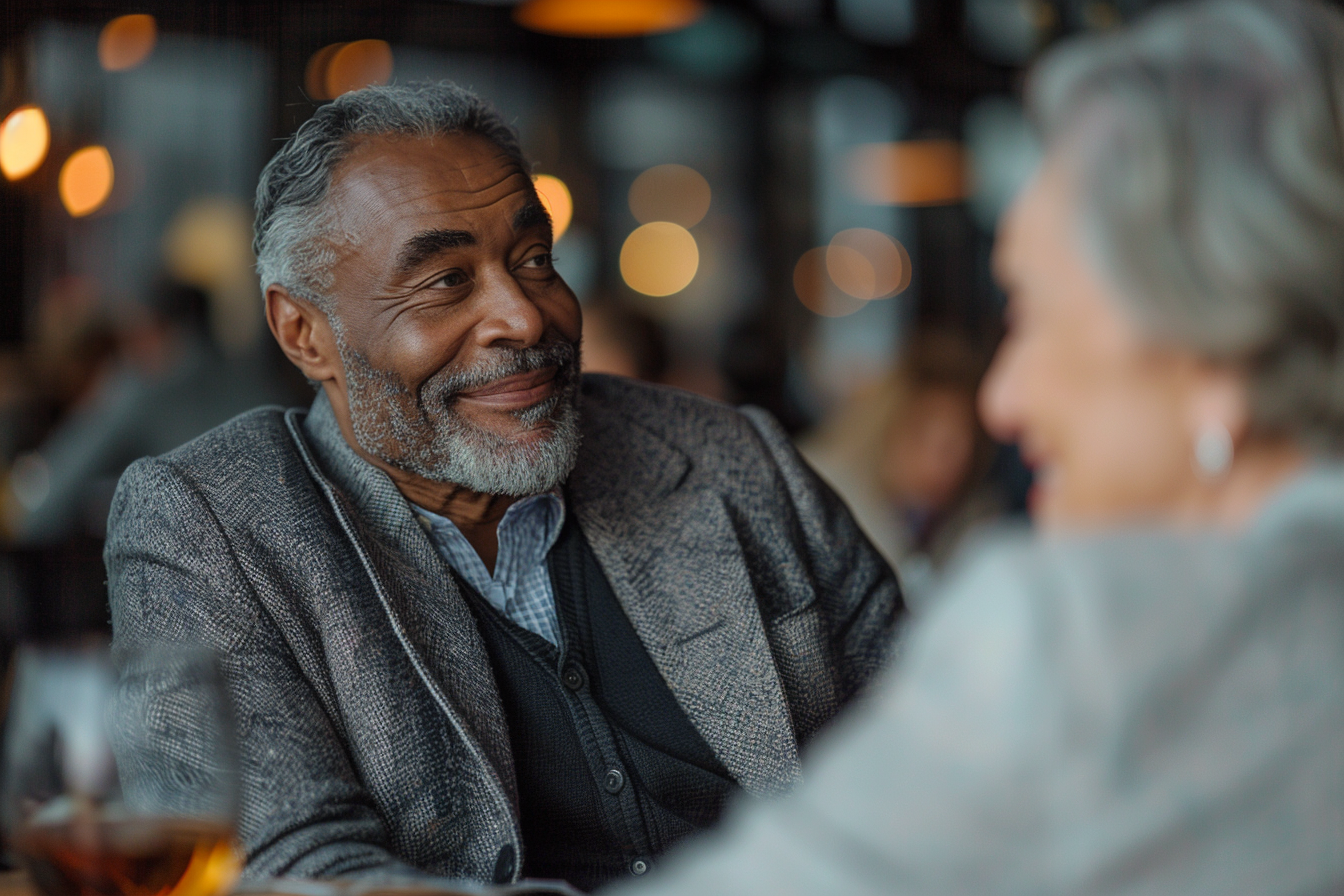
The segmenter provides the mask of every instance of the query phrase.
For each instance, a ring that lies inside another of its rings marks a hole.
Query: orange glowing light
[[[846,173],[850,189],[860,199],[874,204],[929,205],[956,203],[968,195],[967,157],[962,147],[956,140],[930,139],[887,143],[864,144],[856,148],[847,159]]]
[[[534,181],[538,197],[551,217],[553,230],[553,239],[558,241],[568,228],[571,222],[573,213],[573,203],[569,189],[559,178],[545,174],[536,176]]]
[[[323,49],[315,54],[309,66],[330,49],[331,54],[324,59],[325,64],[321,73],[322,98],[335,98],[345,93],[372,85],[385,84],[391,79],[394,65],[393,54],[386,41],[369,39],[356,41]]]
[[[642,223],[657,221],[669,221],[688,228],[696,225],[705,217],[711,205],[711,189],[705,178],[698,172],[684,165],[666,164],[647,169],[637,177],[630,188],[628,200],[631,211],[636,220]]]
[[[527,0],[515,10],[513,17],[516,23],[531,30],[559,36],[595,38],[631,37],[680,29],[694,23],[705,11],[703,0]]]
[[[816,247],[804,253],[796,264],[793,275],[793,281],[796,294],[805,307],[819,315],[830,317],[842,317],[856,312],[865,305],[866,301],[844,294],[835,288],[828,273],[828,247]]]
[[[50,143],[50,129],[44,112],[38,106],[26,105],[16,109],[8,115],[0,126],[0,170],[8,180],[18,180],[30,174],[38,168],[45,159]]]
[[[96,145],[83,148],[72,154],[63,165],[58,178],[58,189],[62,202],[71,216],[80,217],[93,213],[105,203],[111,192],[114,180],[114,168],[109,152],[105,147]]]
[[[305,67],[304,86],[309,100],[328,100],[334,98],[327,93],[326,78],[329,65],[333,56],[348,44],[342,42],[328,45],[321,48],[310,57]]]
[[[121,71],[133,68],[144,62],[153,51],[157,38],[157,26],[153,16],[146,14],[132,14],[117,17],[108,22],[100,33],[97,50],[100,64],[106,71]]]
[[[628,236],[621,250],[619,264],[623,279],[632,290],[650,296],[667,296],[681,291],[694,279],[699,267],[699,250],[695,240],[688,230],[674,223],[658,221],[640,226]]]
[[[825,251],[825,267],[830,280],[841,290],[849,296],[866,301],[888,297],[903,291],[910,284],[911,270],[909,255],[901,244],[884,233],[866,228],[852,228],[836,233]]]

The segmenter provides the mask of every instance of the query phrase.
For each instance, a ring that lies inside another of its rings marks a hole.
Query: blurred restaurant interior
[[[585,307],[585,367],[636,376],[771,410],[852,506],[871,537],[900,567],[912,595],[970,523],[1023,509],[1028,475],[1009,448],[991,445],[974,421],[974,390],[1000,331],[1001,298],[989,270],[995,219],[1034,165],[1034,142],[1018,101],[1025,65],[1059,36],[1131,20],[1148,0],[390,0],[230,2],[25,2],[0,10],[0,168],[0,285],[0,533],[0,630],[4,643],[105,631],[107,611],[100,541],[117,475],[135,457],[163,452],[257,403],[307,404],[310,386],[284,361],[266,329],[251,254],[251,196],[264,161],[323,100],[366,84],[450,78],[494,102],[517,128],[555,225],[557,265]]]

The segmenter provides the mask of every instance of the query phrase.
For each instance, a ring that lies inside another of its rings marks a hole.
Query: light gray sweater
[[[830,730],[805,761],[803,786],[777,804],[741,810],[718,835],[688,846],[630,896],[833,894],[1151,894],[1157,896],[1344,893],[1344,468],[1318,467],[1281,490],[1247,531],[1235,536],[1139,530],[1047,540],[1011,539],[987,546],[965,565],[912,633],[900,663],[873,697]]]

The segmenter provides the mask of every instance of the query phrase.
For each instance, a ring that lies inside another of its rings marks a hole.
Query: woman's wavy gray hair
[[[1074,41],[1049,54],[1032,73],[1027,100],[1048,144],[1080,147],[1080,226],[1087,248],[1116,285],[1137,322],[1151,336],[1186,347],[1215,362],[1237,365],[1248,375],[1253,430],[1286,437],[1334,454],[1344,450],[1344,102],[1344,14],[1309,0],[1213,0],[1161,9],[1130,30]]]
[[[516,133],[491,106],[467,90],[447,81],[367,88],[348,93],[321,107],[290,137],[262,171],[255,199],[254,248],[262,291],[276,283],[327,308],[332,256],[326,200],[333,170],[361,137],[397,135],[420,137],[474,132],[490,140],[527,172]]]

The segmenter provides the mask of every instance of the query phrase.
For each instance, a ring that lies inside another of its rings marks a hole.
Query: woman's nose
[[[983,424],[991,436],[998,441],[1006,443],[1016,442],[1020,434],[1020,389],[1016,381],[1019,365],[1012,346],[1006,340],[996,353],[992,363],[982,382],[978,395],[978,410]]]

